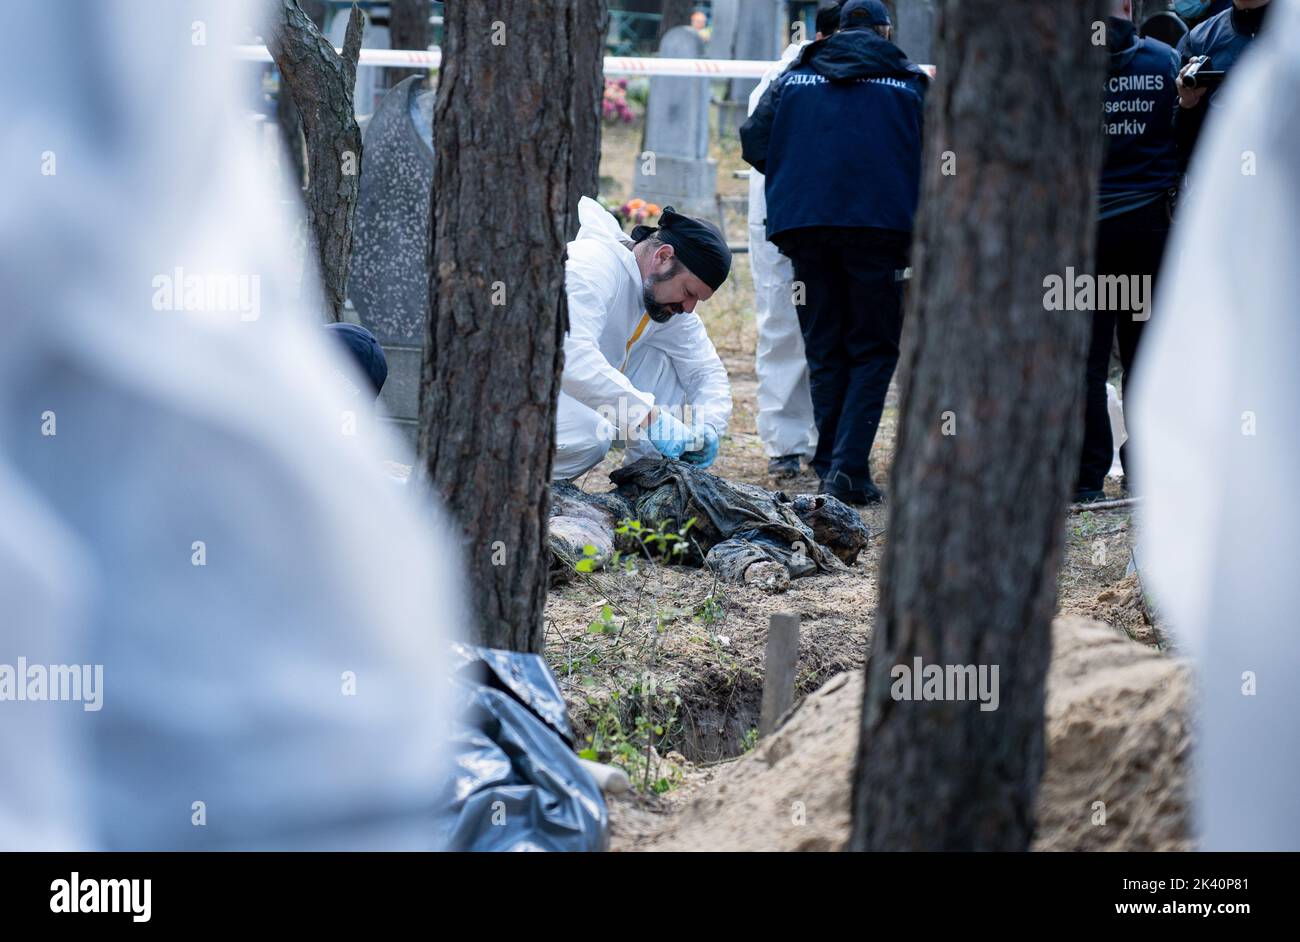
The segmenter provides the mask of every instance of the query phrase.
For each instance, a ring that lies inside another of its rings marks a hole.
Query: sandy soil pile
[[[1036,850],[1178,850],[1190,848],[1186,793],[1189,741],[1189,683],[1185,665],[1096,622],[1066,615],[1053,624],[1054,653],[1048,681],[1048,759],[1039,799],[1039,833]],[[781,729],[744,757],[703,770],[678,799],[679,810],[664,814],[630,799],[611,803],[612,843],[615,850],[841,850],[849,827],[850,775],[857,742],[863,678],[857,670],[835,677],[801,703]],[[1105,825],[1094,824],[1097,801],[1105,803]]]
[[[1047,699],[1048,762],[1039,797],[1039,831],[1035,847],[1044,850],[1192,850],[1186,781],[1190,770],[1191,704],[1190,674],[1185,663],[1130,640],[1102,623],[1065,616],[1054,623],[1054,649]],[[1093,825],[1093,802],[1105,802],[1106,824]]]
[[[1061,599],[1061,613],[1084,616],[1121,629],[1132,638],[1144,644],[1158,646],[1163,640],[1154,627],[1143,594],[1143,588],[1137,573],[1130,573],[1111,585],[1102,585],[1095,595]]]

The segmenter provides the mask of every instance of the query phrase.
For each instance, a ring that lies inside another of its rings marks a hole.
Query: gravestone
[[[934,7],[934,0],[895,0],[896,18],[894,42],[901,47],[910,60],[919,64],[933,62],[933,36],[935,12]]]
[[[712,215],[715,211],[716,161],[708,159],[710,86],[707,78],[655,76],[651,78],[645,125],[645,152],[636,156],[632,195],[660,205],[671,205],[681,212],[694,215]],[[690,26],[678,26],[668,31],[660,42],[660,58],[703,58],[705,41]]]
[[[734,59],[772,61],[777,59],[789,41],[784,4],[778,0],[741,0],[732,54]],[[720,121],[720,129],[730,136],[737,136],[739,128],[747,118],[748,98],[760,80],[735,78],[730,80],[727,101],[735,105],[724,109],[725,121]]]
[[[707,56],[712,59],[727,60],[734,58],[734,53],[741,0],[714,0],[710,13],[710,36],[706,49]],[[720,137],[736,136],[734,132],[745,119],[745,103],[736,102],[727,91],[717,103],[719,110],[717,129]],[[729,79],[726,84],[727,89],[731,88],[732,83]]]
[[[429,313],[428,263],[433,175],[432,113],[435,92],[421,89],[421,76],[410,76],[388,92],[365,129],[358,202],[355,214],[352,263],[349,280],[349,296],[359,322],[377,335],[388,359],[390,373],[381,398],[381,411],[414,448],[418,422],[418,396],[424,337]]]
[[[710,15],[710,35],[707,45],[707,54],[709,58],[726,60],[731,59],[734,48],[740,0],[713,0]]]

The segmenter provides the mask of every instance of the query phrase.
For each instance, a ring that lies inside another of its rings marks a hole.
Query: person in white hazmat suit
[[[375,453],[346,428],[357,401],[344,392],[338,373],[359,389],[369,383],[320,328],[321,298],[297,295],[301,276],[288,255],[294,227],[268,183],[237,94],[248,71],[231,53],[258,6],[236,0],[106,0],[93,4],[39,3],[24,10],[24,39],[0,58],[0,99],[8,126],[0,169],[15,186],[0,203],[6,341],[0,355],[0,850],[434,850],[430,802],[447,775],[450,643],[465,617],[452,539],[435,510],[386,478]],[[205,26],[206,48],[189,44],[193,25]],[[36,680],[60,676],[58,690]]]
[[[1300,851],[1300,804],[1295,797],[1300,771],[1300,630],[1300,580],[1295,579],[1300,550],[1300,324],[1295,315],[1300,252],[1300,190],[1296,175],[1300,131],[1300,1],[1275,0],[1270,20],[1218,94],[1225,97],[1207,124],[1191,166],[1189,197],[1181,205],[1130,406],[1142,430],[1133,459],[1147,498],[1140,512],[1139,570],[1197,667],[1196,808],[1200,847],[1205,850]]]
[[[575,478],[599,463],[616,441],[626,448],[625,463],[657,454],[707,467],[714,461],[733,406],[727,373],[694,307],[712,296],[730,272],[731,254],[715,225],[664,208],[659,227],[637,226],[629,237],[614,217],[595,201],[584,196],[579,203],[580,232],[567,248],[566,277],[569,323],[557,417],[557,445],[553,476],[557,481]]]
[[[818,439],[809,387],[808,369],[802,336],[792,294],[794,275],[791,261],[766,239],[765,176],[756,170],[750,170],[748,204],[749,251],[754,291],[755,318],[758,335],[756,358],[758,415],[757,430],[769,460],[767,473],[777,480],[789,480],[800,473],[800,459],[812,459]],[[806,42],[787,45],[776,65],[766,72],[748,99],[748,112],[751,116],[771,82],[786,69]],[[838,5],[818,11],[816,39],[823,39],[838,27]]]

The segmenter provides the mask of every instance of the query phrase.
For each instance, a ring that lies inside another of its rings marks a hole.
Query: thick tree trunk
[[[892,475],[889,527],[854,789],[851,848],[861,850],[1024,850],[1033,836],[1035,798],[1044,760],[1044,689],[1067,499],[1077,470],[1085,352],[1092,316],[1046,309],[1044,278],[1067,268],[1089,272],[1093,258],[1094,196],[1101,153],[1100,96],[1106,49],[1090,44],[1091,23],[1100,18],[1100,2],[1069,0],[940,0],[936,33],[937,80],[928,97],[922,195],[914,259],[916,282],[907,310],[900,429]],[[929,665],[997,669],[998,708],[986,711],[974,699],[904,699],[902,668],[912,669]]]
[[[285,82],[282,81],[282,87],[277,97],[276,108],[276,120],[289,162],[289,168],[292,178],[299,189],[304,187],[307,177],[306,155],[301,117]]]
[[[394,49],[411,50],[425,50],[432,42],[431,13],[431,0],[393,0],[390,4],[389,23],[390,48]],[[428,69],[403,69],[391,68],[386,70],[388,87],[392,87],[411,75],[428,76]]]
[[[662,40],[665,33],[673,27],[690,24],[691,15],[696,7],[696,0],[663,0],[661,11],[661,18],[658,35],[658,40]]]
[[[360,130],[355,119],[353,98],[364,17],[354,5],[351,12],[341,58],[294,0],[278,0],[272,33],[268,46],[300,116],[307,148],[307,181],[305,198],[315,242],[325,301],[333,321],[342,319],[352,247],[353,217],[358,194],[362,150]]]
[[[443,55],[434,114],[435,160],[430,278],[431,312],[421,386],[419,468],[443,499],[461,528],[475,624],[470,636],[489,647],[540,652],[548,570],[547,525],[556,411],[567,321],[563,258],[580,191],[594,192],[594,160],[602,80],[602,43],[606,20],[604,0],[511,0],[498,4],[451,3],[445,9]]]

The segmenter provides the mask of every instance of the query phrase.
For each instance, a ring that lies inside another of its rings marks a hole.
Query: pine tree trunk
[[[470,636],[491,647],[540,652],[548,571],[547,524],[556,414],[567,320],[563,259],[580,192],[594,193],[605,12],[605,0],[512,0],[499,4],[449,3],[445,10],[443,55],[434,113],[435,162],[430,282],[431,310],[421,387],[419,467],[459,523],[475,621]]]
[[[307,179],[306,155],[301,117],[286,84],[282,82],[282,87],[277,97],[276,108],[276,120],[287,156],[290,175],[299,191],[304,187]]]
[[[312,229],[326,306],[333,321],[342,320],[352,248],[353,219],[358,193],[362,150],[360,130],[355,119],[353,98],[364,17],[357,7],[352,8],[341,58],[294,0],[278,0],[269,48],[301,118],[307,153],[307,186],[304,194]]]
[[[389,29],[390,45],[391,49],[414,50],[426,50],[432,41],[432,31],[430,23],[431,9],[431,0],[390,0]],[[429,70],[425,68],[411,69],[390,68],[386,70],[388,87],[393,87],[406,78],[413,75],[427,76]]]
[[[1076,473],[1082,430],[1082,388],[1091,314],[1046,310],[1044,279],[1067,268],[1089,272],[1093,256],[1095,187],[1102,153],[1100,93],[1107,48],[1090,43],[1091,24],[1101,16],[1100,2],[1071,0],[941,0],[936,27],[937,80],[927,102],[921,207],[914,251],[915,279],[905,321],[900,428],[892,474],[890,514],[854,787],[852,850],[1025,850],[1033,836],[1035,799],[1044,761],[1044,691],[1068,496]],[[924,665],[998,668],[998,707],[985,712],[975,700],[903,700],[901,667],[915,668],[915,657]]]

